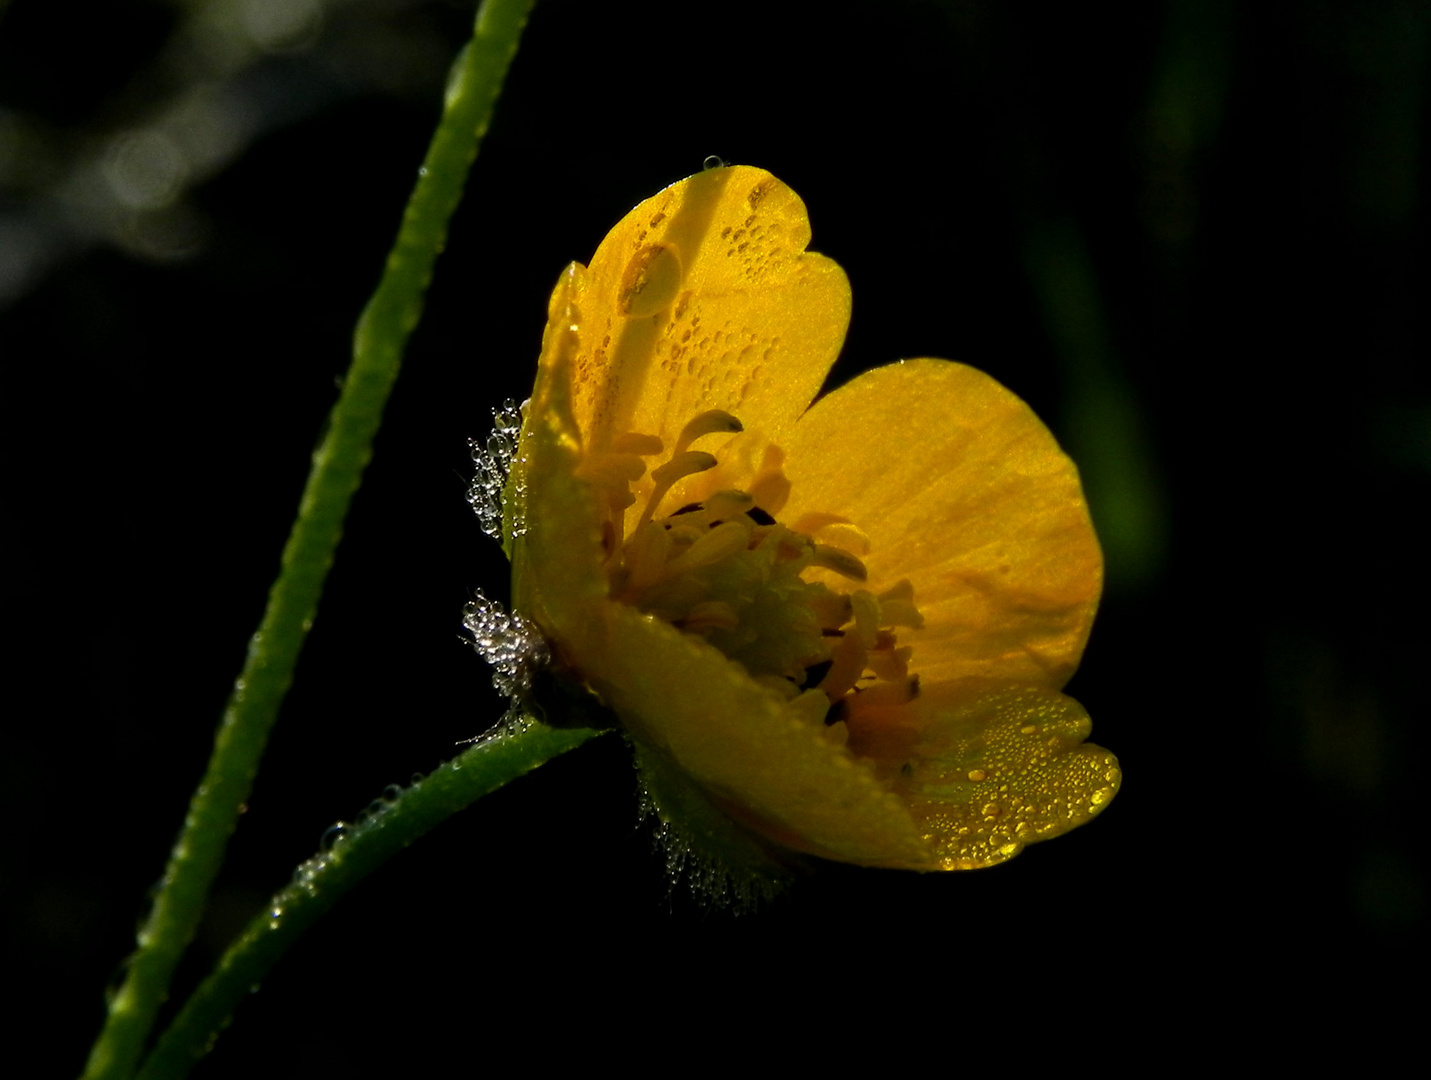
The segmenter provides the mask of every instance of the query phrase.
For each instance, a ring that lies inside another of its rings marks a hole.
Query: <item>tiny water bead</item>
[[[501,408],[494,410],[494,429],[484,444],[475,439],[470,442],[471,451],[476,469],[467,493],[467,500],[477,515],[482,529],[488,535],[499,541],[503,540],[503,519],[504,493],[518,449],[517,445],[522,421],[521,409],[511,400],[507,400]],[[512,536],[520,536],[525,529],[520,521],[513,521]],[[521,506],[521,498],[512,498],[508,504],[515,509]]]

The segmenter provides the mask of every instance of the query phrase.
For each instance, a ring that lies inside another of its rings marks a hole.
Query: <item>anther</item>
[[[706,499],[705,508],[712,516],[713,520],[720,520],[744,514],[754,505],[751,496],[741,491],[718,491]]]
[[[880,607],[874,596],[865,590],[856,590],[851,596],[854,615],[855,632],[866,649],[876,645],[880,618]]]
[[[717,459],[711,454],[699,451],[684,450],[676,453],[669,461],[653,470],[650,476],[659,489],[667,489],[678,480],[690,475],[711,469],[717,464]]]
[[[855,703],[860,707],[886,707],[906,704],[918,697],[920,690],[919,676],[911,675],[902,680],[891,682],[880,682],[870,687],[859,690]]]
[[[871,548],[870,538],[864,532],[852,524],[846,523],[831,523],[818,530],[819,543],[844,549],[858,557],[867,555]]]
[[[810,512],[801,516],[791,527],[796,531],[811,536],[826,526],[834,524],[849,524],[849,519],[836,514],[821,512]]]
[[[831,667],[818,686],[832,701],[836,701],[855,686],[864,671],[867,661],[867,651],[858,634],[850,634],[838,640],[833,650]]]
[[[923,617],[913,602],[913,586],[907,579],[902,579],[890,588],[878,594],[882,626],[894,626],[918,629],[923,627]]]
[[[791,490],[791,483],[783,472],[784,453],[777,445],[771,444],[765,447],[761,465],[748,489],[756,505],[772,515],[778,515],[788,500]]]
[[[853,608],[848,595],[824,589],[812,593],[809,597],[810,606],[825,636],[843,636],[842,628],[853,616]]]
[[[681,431],[674,448],[674,455],[678,457],[691,443],[705,435],[719,433],[738,433],[744,430],[740,421],[733,415],[722,410],[709,410],[698,415],[688,422]]]
[[[875,646],[868,654],[867,663],[868,667],[879,679],[892,682],[906,678],[908,674],[908,664],[913,652],[912,648],[907,646],[897,648],[893,646],[894,635],[889,634],[889,643],[885,641],[887,631],[881,631]]]
[[[628,572],[624,587],[633,591],[645,588],[659,579],[670,556],[673,540],[665,528],[647,522],[635,531],[625,546],[625,566]]]
[[[684,552],[666,564],[664,577],[669,578],[718,561],[746,547],[749,539],[748,527],[737,521],[723,523],[704,534]]]
[[[637,527],[644,524],[653,517],[656,508],[674,483],[683,478],[715,467],[717,460],[713,455],[704,452],[687,450],[675,454],[671,460],[653,470],[650,476],[655,484]]]
[[[877,598],[882,602],[893,600],[913,600],[913,585],[907,578],[899,581],[894,585],[878,594]]]
[[[864,582],[867,578],[867,570],[863,563],[853,555],[841,549],[821,544],[813,544],[811,564],[825,568],[852,580]]]
[[[646,473],[646,464],[635,454],[610,454],[589,455],[582,465],[581,472],[582,477],[592,483],[604,487],[617,487],[630,484]]]
[[[886,626],[906,627],[916,629],[922,628],[924,624],[923,617],[911,600],[882,600],[880,604],[881,623]]]
[[[633,432],[629,432],[620,435],[613,439],[610,450],[614,453],[631,454],[639,456],[652,456],[660,454],[664,448],[663,442],[658,436]]]

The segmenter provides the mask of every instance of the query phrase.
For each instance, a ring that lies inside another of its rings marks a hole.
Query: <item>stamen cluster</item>
[[[648,472],[646,459],[665,453],[660,437],[632,432],[614,439],[609,452],[588,456],[581,473],[597,489],[606,509],[603,539],[610,596],[699,636],[745,667],[754,679],[792,701],[815,723],[823,722],[839,742],[845,737],[844,710],[852,694],[870,695],[882,705],[908,701],[918,693],[918,679],[908,671],[912,648],[898,645],[896,628],[918,628],[922,623],[908,580],[877,594],[858,586],[846,592],[805,576],[807,571],[824,569],[828,580],[864,583],[868,538],[848,520],[831,514],[807,514],[790,527],[776,519],[790,496],[790,483],[782,471],[784,454],[772,444],[746,490],[718,490],[659,517],[660,505],[678,481],[717,467],[717,457],[689,446],[706,435],[741,432],[740,422],[728,413],[711,410],[687,423],[666,461],[650,470],[651,489],[632,527],[623,525],[638,498],[631,488]]]

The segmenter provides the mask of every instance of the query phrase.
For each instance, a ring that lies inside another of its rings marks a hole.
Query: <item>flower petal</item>
[[[1026,686],[991,688],[946,683],[904,709],[850,711],[850,748],[879,762],[879,771],[921,824],[938,853],[938,868],[948,870],[984,867],[1011,859],[1028,843],[1049,839],[1084,823],[1107,806],[1121,785],[1121,772],[1114,754],[1084,741],[1092,728],[1086,713],[1076,701],[1054,691]]]
[[[597,654],[574,657],[599,695],[621,716],[632,736],[669,758],[738,821],[771,840],[794,850],[866,865],[936,869],[933,853],[906,807],[876,779],[873,769],[825,738],[819,726],[798,717],[795,711],[704,641],[627,606],[613,603],[603,609],[604,638]]]
[[[578,302],[583,314],[580,354],[576,361],[574,411],[589,446],[600,448],[627,430],[658,435],[670,446],[688,419],[713,408],[732,412],[745,424],[782,434],[801,414],[820,387],[843,342],[850,314],[850,290],[844,271],[830,259],[804,250],[811,237],[807,213],[798,195],[770,174],[748,166],[707,170],[671,186],[636,207],[612,229],[593,256]]]
[[[811,511],[842,514],[870,537],[866,565],[872,590],[909,578],[925,628],[900,631],[900,643],[914,646],[913,667],[927,684],[971,677],[1061,687],[1075,669],[1087,639],[1101,589],[1102,559],[1074,465],[1028,406],[986,374],[949,361],[920,358],[870,371],[819,400],[784,441],[792,496],[782,516],[792,521]]]
[[[578,344],[576,326],[581,316],[575,304],[584,270],[574,263],[564,273],[552,295],[533,396],[526,409],[517,456],[504,499],[511,560],[514,608],[536,622],[554,646],[589,632],[595,609],[607,599],[608,585],[601,568],[602,554],[598,512],[590,486],[575,476],[581,457],[581,437],[572,414],[571,373]]]

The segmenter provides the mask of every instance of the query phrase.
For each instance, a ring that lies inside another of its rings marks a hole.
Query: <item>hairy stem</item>
[[[524,721],[477,744],[382,805],[360,823],[342,831],[330,848],[300,865],[292,883],[274,896],[269,905],[253,920],[182,1009],[139,1072],[141,1080],[173,1080],[184,1075],[207,1050],[239,1005],[298,937],[352,887],[429,830],[480,797],[599,734],[590,728],[553,728],[531,721]]]

